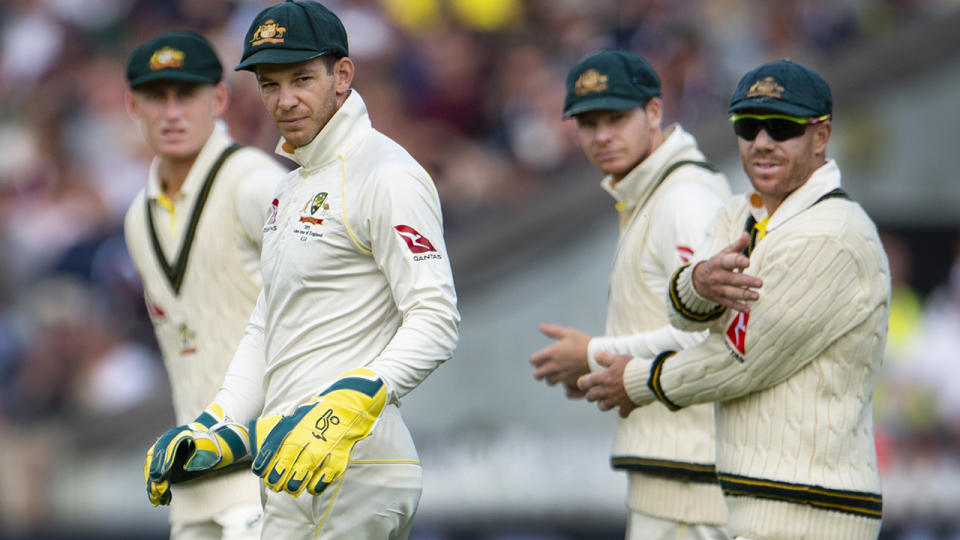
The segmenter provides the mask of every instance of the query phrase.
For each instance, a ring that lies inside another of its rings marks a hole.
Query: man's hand
[[[550,386],[561,382],[564,386],[568,397],[573,398],[583,397],[577,388],[577,378],[589,372],[589,366],[587,360],[587,348],[591,336],[572,328],[568,328],[546,323],[542,323],[539,328],[542,333],[556,341],[531,355],[530,361],[534,368],[533,377],[538,380],[545,380]]]
[[[359,368],[347,372],[323,391],[298,407],[291,416],[276,415],[257,419],[251,425],[251,439],[254,457],[252,472],[264,478],[265,487],[278,492],[285,491],[296,497],[305,489],[312,495],[319,495],[331,483],[338,479],[347,467],[354,444],[370,434],[386,403],[386,387],[378,375],[369,369]]]
[[[578,385],[588,401],[597,403],[599,409],[603,411],[619,408],[620,417],[626,418],[637,406],[627,394],[623,380],[623,373],[627,363],[633,358],[628,355],[613,355],[606,353],[598,353],[597,358],[598,363],[606,368],[602,371],[587,374],[579,378]]]
[[[692,280],[694,288],[699,295],[715,303],[723,305],[728,308],[746,313],[750,311],[750,302],[759,299],[759,294],[756,290],[763,286],[762,279],[741,272],[749,266],[749,258],[742,254],[749,242],[749,236],[745,231],[739,239],[708,259],[697,264],[693,269]]]

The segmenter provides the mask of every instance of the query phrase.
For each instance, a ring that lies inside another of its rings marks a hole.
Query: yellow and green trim
[[[700,322],[705,322],[719,318],[725,312],[726,307],[722,305],[706,313],[701,313],[694,311],[684,304],[680,297],[678,286],[679,275],[691,265],[689,263],[678,268],[671,277],[669,285],[669,296],[673,307],[680,315],[689,320]]]
[[[877,493],[833,489],[820,486],[799,484],[723,473],[718,473],[719,480],[725,496],[737,496],[767,499],[811,506],[815,508],[875,519],[880,519],[882,515],[882,495]]]
[[[718,479],[715,465],[706,463],[694,463],[668,460],[644,458],[632,456],[612,456],[610,465],[615,469],[646,474],[678,481],[704,483],[717,483]]]
[[[666,359],[676,354],[676,351],[666,351],[657,355],[654,359],[650,371],[650,375],[647,382],[648,386],[653,393],[657,400],[664,404],[670,411],[676,411],[682,408],[667,398],[662,388],[660,379],[663,365]]]

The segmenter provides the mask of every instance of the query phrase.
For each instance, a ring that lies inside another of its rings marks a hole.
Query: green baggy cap
[[[340,19],[331,11],[318,2],[286,0],[285,2],[273,5],[261,11],[255,18],[246,34],[241,61],[234,70],[253,70],[256,64],[288,64],[301,62],[325,55],[340,57],[348,56],[348,45],[346,32]]]
[[[574,66],[568,74],[566,82],[566,96],[562,118],[594,110],[625,110],[644,105],[650,98],[660,96],[660,81],[653,69],[639,56],[626,51],[616,50],[605,50],[588,57]]]
[[[130,88],[136,88],[144,84],[155,81],[179,81],[204,84],[216,84],[222,79],[222,66],[210,42],[199,34],[188,31],[172,31],[163,34],[135,48],[128,59],[127,70],[127,77]]]
[[[741,78],[732,96],[728,110],[729,115],[744,110],[754,109],[807,118],[818,117],[832,113],[832,96],[829,86],[817,73],[801,65],[785,59],[780,61],[764,64],[750,71]]]

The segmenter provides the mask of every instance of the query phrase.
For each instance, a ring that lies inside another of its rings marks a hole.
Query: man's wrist
[[[695,289],[694,280],[695,265],[698,266],[702,261],[680,267],[673,275],[668,285],[669,289],[669,299],[673,309],[686,319],[693,321],[707,321],[719,317],[724,311],[725,307],[700,295]]]
[[[655,396],[650,390],[647,384],[652,361],[648,359],[637,357],[633,357],[624,368],[623,377],[624,388],[631,401],[639,406],[645,405],[655,401]]]

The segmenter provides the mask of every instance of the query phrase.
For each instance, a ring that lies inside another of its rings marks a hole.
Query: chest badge
[[[325,203],[328,193],[326,192],[319,192],[309,201],[303,207],[299,221],[303,223],[318,225],[323,223],[323,218],[317,216],[317,212],[321,210],[320,215],[324,215],[326,210],[329,209],[329,205]]]

